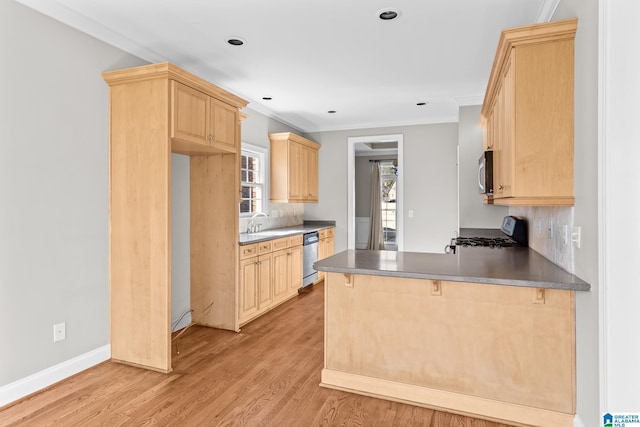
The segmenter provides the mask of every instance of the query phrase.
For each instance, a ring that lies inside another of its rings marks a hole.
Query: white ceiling
[[[21,3],[151,62],[170,61],[250,101],[249,107],[305,132],[458,121],[458,106],[481,104],[501,29],[550,20],[559,0],[175,0],[17,0]],[[391,22],[378,19],[378,12],[386,7],[399,10],[400,16]],[[235,47],[225,42],[231,36],[247,40],[245,46]],[[416,106],[417,102],[428,102],[427,106]],[[272,101],[263,101],[264,96],[272,97]]]

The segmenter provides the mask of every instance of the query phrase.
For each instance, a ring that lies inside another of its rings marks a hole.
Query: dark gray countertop
[[[317,231],[327,228],[335,227],[335,221],[325,221],[314,220],[310,221],[304,221],[304,224],[289,227],[277,228],[254,233],[239,233],[239,243],[241,246],[275,239],[283,237],[287,237],[310,232]]]
[[[590,285],[579,278],[557,266],[533,250],[527,247],[500,248],[460,247],[456,254],[443,254],[385,251],[350,250],[344,251],[315,263],[314,268],[319,271],[410,278],[453,281],[580,291],[590,291]]]

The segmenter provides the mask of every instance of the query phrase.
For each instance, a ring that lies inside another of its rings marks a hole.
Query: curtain
[[[371,192],[370,215],[370,225],[368,245],[367,249],[372,250],[377,250],[384,249],[381,201],[381,191],[380,166],[378,162],[371,162]]]

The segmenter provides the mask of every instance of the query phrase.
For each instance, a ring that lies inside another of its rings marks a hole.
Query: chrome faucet
[[[263,217],[268,218],[268,215],[262,212],[256,212],[250,219],[247,225],[246,233],[255,233],[256,231],[260,231],[261,225],[261,224],[256,225],[255,223],[255,219],[260,216],[265,216]]]

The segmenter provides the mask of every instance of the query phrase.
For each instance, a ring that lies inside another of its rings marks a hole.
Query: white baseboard
[[[578,415],[576,415],[574,419],[574,427],[586,427]]]
[[[111,358],[110,344],[104,346],[91,351],[41,371],[4,386],[0,387],[0,408],[10,403],[43,389],[73,375],[105,361]]]

